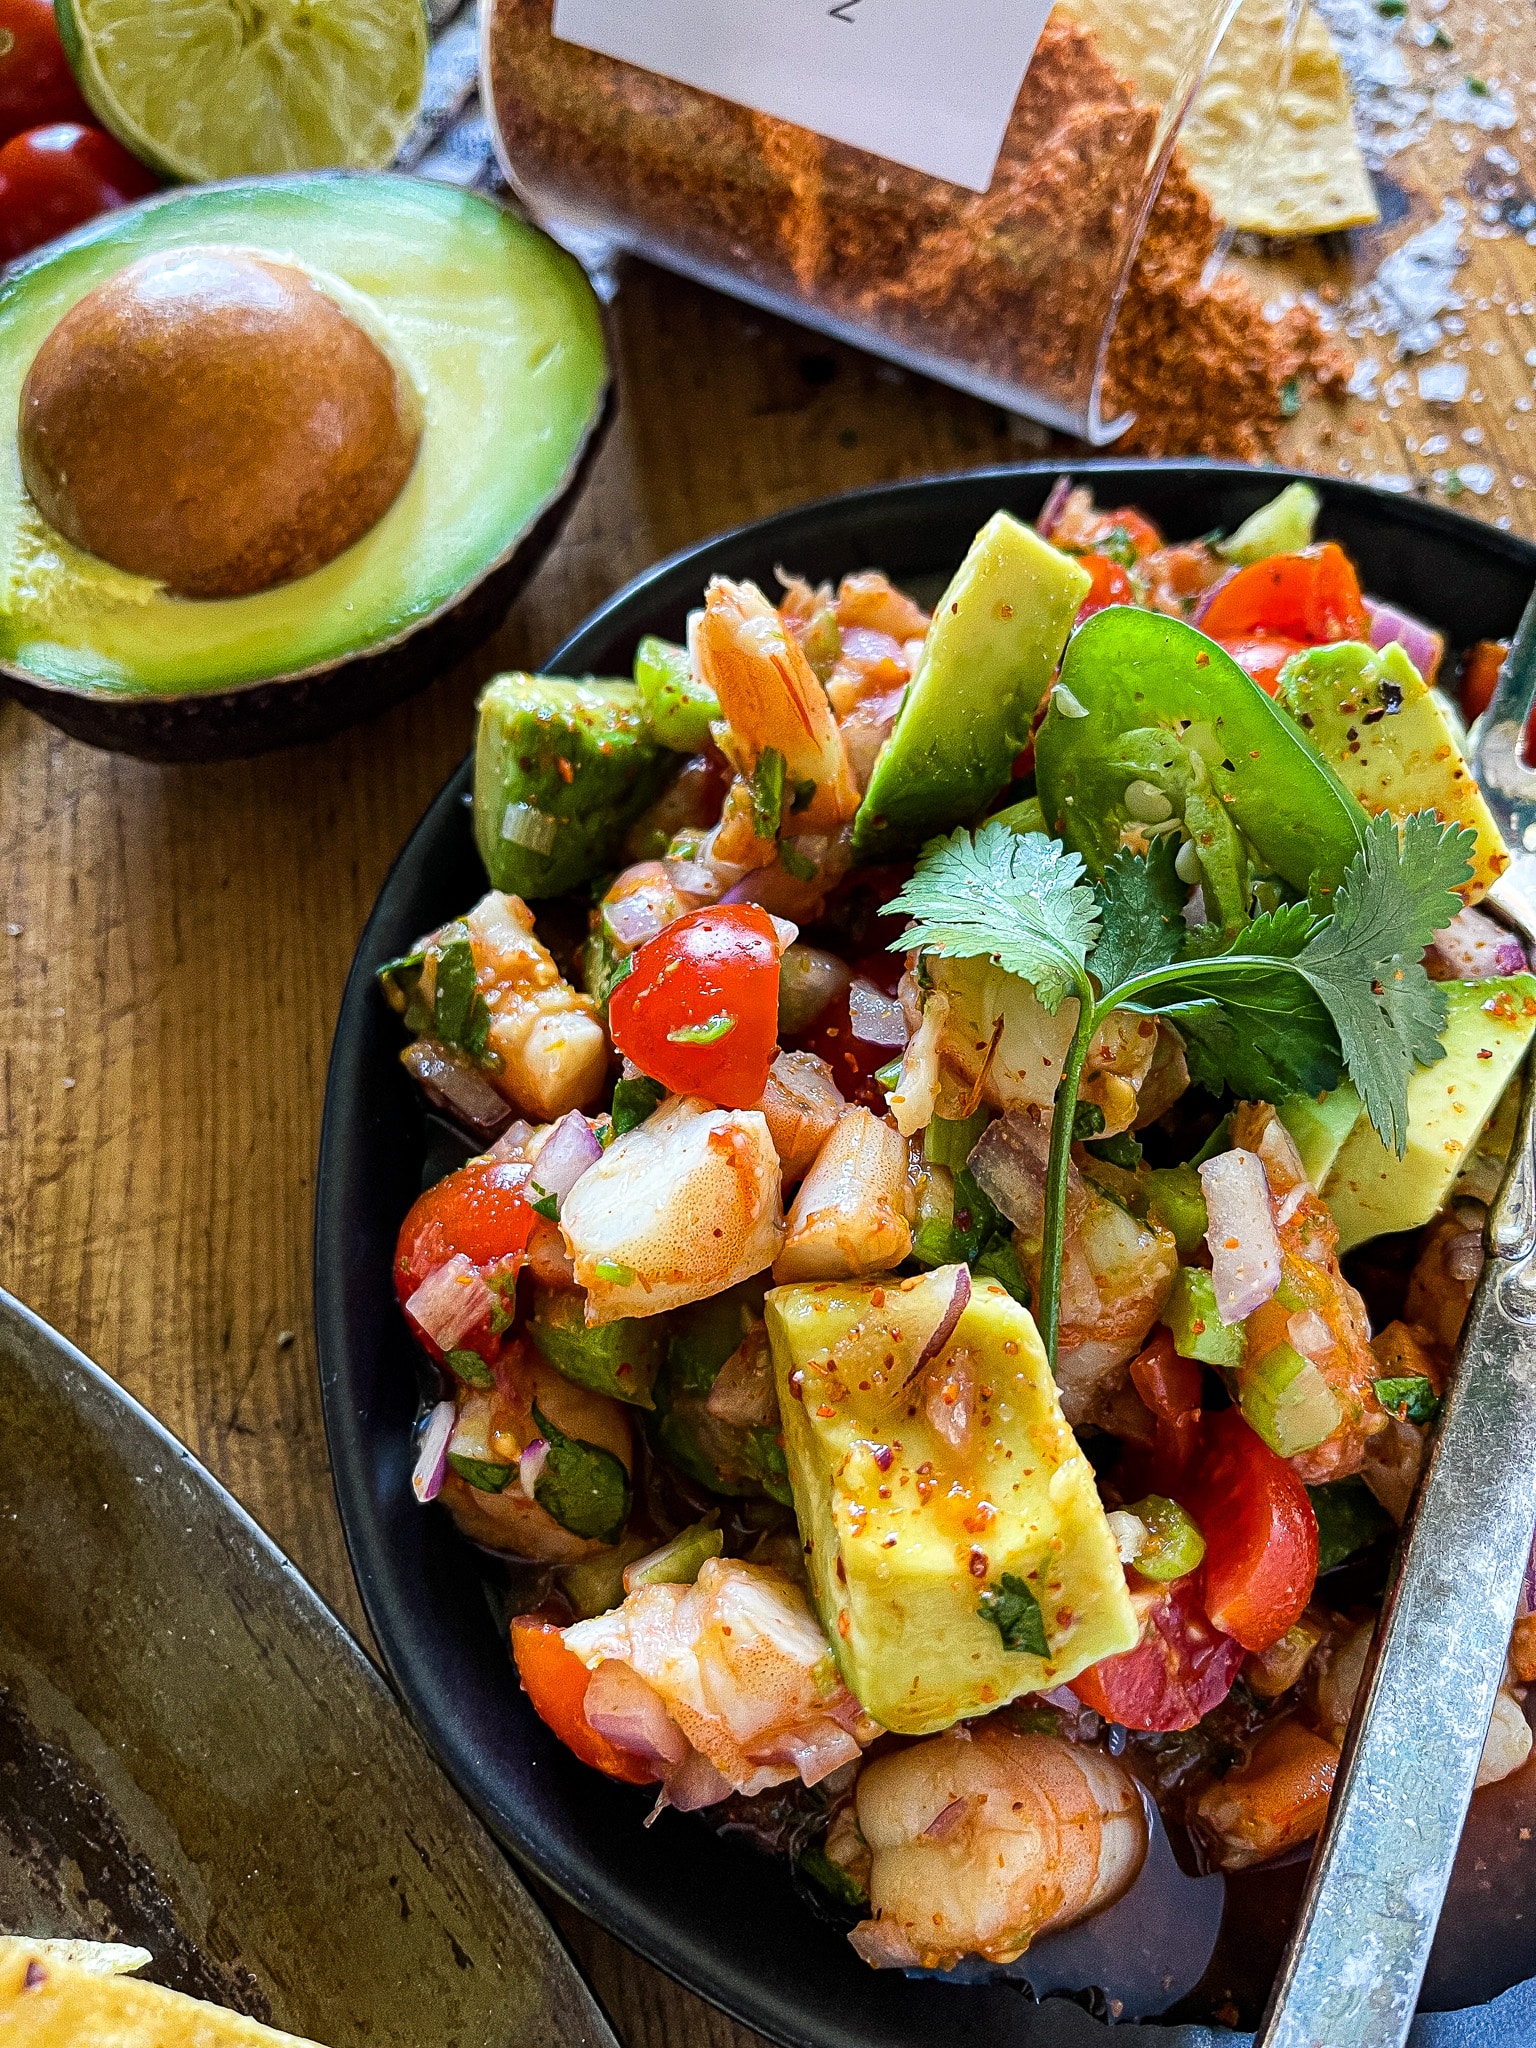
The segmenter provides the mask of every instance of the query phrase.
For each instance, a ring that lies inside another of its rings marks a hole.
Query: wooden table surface
[[[311,1207],[325,1069],[333,1021],[355,939],[394,853],[468,743],[476,685],[497,666],[534,665],[608,592],[660,556],[726,525],[863,482],[1065,451],[1028,424],[637,266],[613,309],[620,402],[616,423],[566,531],[490,649],[407,704],[325,745],[248,762],[201,768],[148,766],[81,747],[8,702],[0,703],[0,1280],[120,1379],[224,1479],[360,1635],[365,1633],[330,1489],[317,1386],[310,1299]],[[1518,233],[1472,241],[1465,334],[1473,376],[1466,402],[1450,410],[1418,399],[1413,365],[1389,393],[1336,408],[1310,404],[1290,428],[1286,456],[1307,467],[1410,480],[1443,495],[1433,472],[1472,455],[1492,473],[1488,490],[1463,489],[1459,504],[1536,536],[1536,436],[1529,401],[1536,355],[1536,254]],[[626,2044],[690,2048],[753,2039],[568,1912],[561,1918]],[[1370,266],[1370,237],[1315,254],[1312,278],[1341,298]],[[1502,9],[1487,8],[1487,35],[1501,33]]]

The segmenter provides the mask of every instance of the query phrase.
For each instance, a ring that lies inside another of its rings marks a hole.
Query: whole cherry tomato
[[[900,1048],[857,1036],[853,1024],[850,989],[831,1001],[808,1030],[795,1036],[794,1045],[827,1061],[840,1092],[849,1103],[866,1105],[883,1116],[886,1109],[886,1092],[874,1076],[900,1054]],[[905,965],[901,956],[883,952],[864,957],[853,964],[853,978],[872,982],[883,994],[894,997]]]
[[[1214,1626],[1201,1605],[1197,1573],[1164,1586],[1140,1591],[1133,1596],[1142,1620],[1141,1638],[1133,1649],[1094,1664],[1069,1683],[1072,1691],[1088,1706],[1112,1722],[1131,1729],[1164,1732],[1190,1728],[1227,1696],[1243,1662],[1243,1646]]]
[[[757,905],[736,904],[698,910],[680,917],[635,951],[633,970],[614,988],[608,1005],[612,1044],[646,1075],[675,1094],[697,1095],[726,1108],[749,1108],[761,1099],[776,1052],[780,943],[770,916]]]
[[[619,1748],[589,1724],[583,1707],[590,1673],[580,1659],[564,1645],[560,1628],[555,1622],[535,1613],[516,1617],[511,1624],[511,1644],[518,1675],[536,1713],[579,1760],[618,1780],[638,1784],[654,1783],[659,1774],[650,1761]]]
[[[1108,556],[1093,551],[1078,556],[1079,565],[1087,571],[1092,579],[1089,592],[1079,607],[1075,623],[1080,624],[1107,606],[1135,603],[1135,589],[1126,568]]]
[[[1201,1576],[1206,1610],[1213,1622],[1251,1651],[1261,1651],[1278,1641],[1299,1617],[1311,1596],[1318,1567],[1318,1527],[1306,1489],[1289,1464],[1264,1444],[1236,1408],[1211,1415],[1206,1422],[1202,1458],[1183,1500],[1206,1537],[1207,1550]]]
[[[0,0],[0,143],[27,129],[55,122],[92,123],[94,118],[80,94],[57,31],[51,0]]]
[[[1280,673],[1285,663],[1293,654],[1304,651],[1305,643],[1284,636],[1259,635],[1222,641],[1225,649],[1255,682],[1271,697],[1276,694]]]
[[[394,1283],[402,1310],[423,1282],[455,1256],[462,1254],[487,1282],[505,1271],[515,1278],[537,1219],[525,1190],[530,1168],[519,1162],[479,1161],[457,1169],[425,1191],[410,1208],[399,1233],[394,1264]],[[491,1362],[500,1350],[500,1339],[485,1321],[462,1337],[459,1348],[472,1349]],[[442,1347],[411,1318],[413,1330],[434,1356],[442,1357]]]
[[[70,121],[28,129],[0,145],[0,262],[7,262],[103,213],[157,190],[158,180],[104,131]]]
[[[1208,636],[1225,644],[1257,637],[1290,639],[1307,646],[1342,640],[1368,640],[1370,622],[1355,569],[1339,545],[1327,541],[1299,552],[1275,555],[1240,569],[1215,591],[1198,625]]]

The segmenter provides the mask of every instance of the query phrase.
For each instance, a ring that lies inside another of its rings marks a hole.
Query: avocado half
[[[607,414],[608,368],[599,306],[579,265],[545,236],[484,196],[398,175],[336,172],[238,181],[169,193],[104,216],[0,277],[0,674],[15,696],[78,739],[155,759],[207,759],[243,755],[328,734],[411,694],[493,632],[555,532],[598,441]],[[420,395],[424,427],[414,467],[399,495],[364,537],[316,571],[250,596],[188,600],[76,549],[45,521],[23,486],[17,426],[21,385],[44,340],[81,297],[141,257],[209,244],[256,252],[301,266],[384,340]]]

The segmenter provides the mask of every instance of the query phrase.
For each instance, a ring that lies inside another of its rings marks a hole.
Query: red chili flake
[[[972,1547],[969,1558],[969,1569],[972,1576],[980,1580],[986,1579],[989,1569],[989,1563],[986,1554],[978,1548]]]
[[[873,1455],[874,1461],[882,1472],[888,1471],[893,1461],[894,1453],[888,1445],[879,1445],[874,1448]]]
[[[816,1413],[819,1419],[828,1420],[835,1419],[837,1411],[834,1406],[824,1403],[817,1406]]]

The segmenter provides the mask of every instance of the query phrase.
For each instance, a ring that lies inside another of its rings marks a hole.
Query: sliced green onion
[[[705,1046],[719,1042],[736,1026],[738,1019],[734,1014],[721,1011],[702,1023],[683,1026],[666,1034],[668,1043]]]
[[[1342,1420],[1339,1404],[1318,1366],[1283,1342],[1240,1374],[1239,1404],[1246,1421],[1277,1455],[1287,1458],[1316,1447],[1331,1436]]]
[[[1160,1495],[1150,1495],[1128,1506],[1125,1512],[1141,1520],[1148,1537],[1133,1559],[1134,1567],[1143,1577],[1165,1583],[1185,1576],[1200,1566],[1206,1551],[1205,1540],[1193,1518],[1176,1501]]]
[[[633,1286],[636,1277],[633,1269],[625,1263],[603,1260],[598,1260],[594,1266],[595,1277],[607,1283],[618,1286]]]
[[[644,1586],[660,1584],[694,1584],[705,1561],[722,1555],[724,1538],[719,1528],[701,1522],[682,1531],[668,1542],[632,1563],[624,1570],[623,1583],[626,1594]]]
[[[1183,1357],[1229,1369],[1241,1366],[1246,1352],[1246,1333],[1242,1324],[1224,1325],[1219,1317],[1212,1274],[1204,1267],[1180,1266],[1160,1318],[1172,1333],[1175,1350]]]

